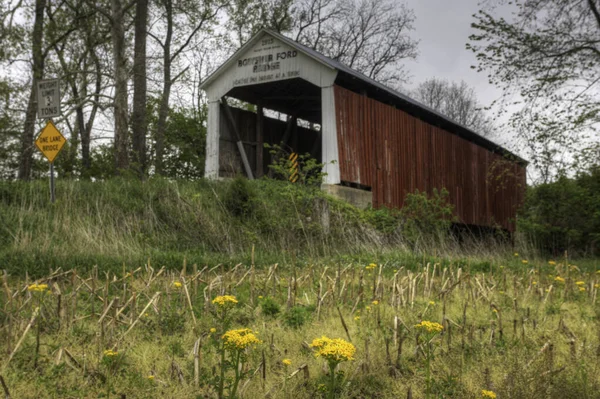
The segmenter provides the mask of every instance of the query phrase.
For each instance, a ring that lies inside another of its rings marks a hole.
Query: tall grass
[[[0,269],[6,269],[11,273],[28,273],[36,275],[64,265],[86,270],[97,264],[104,269],[120,270],[122,263],[142,265],[149,259],[154,265],[180,265],[184,259],[197,263],[248,261],[253,246],[266,262],[284,262],[300,258],[308,260],[329,257],[361,256],[365,259],[373,257],[439,255],[490,257],[512,253],[503,239],[491,237],[460,244],[446,233],[436,237],[414,235],[408,241],[390,210],[359,210],[318,190],[276,181],[260,180],[240,184],[237,180],[217,182],[204,181],[184,182],[155,179],[145,182],[121,179],[100,182],[59,180],[56,188],[57,202],[51,205],[46,181],[0,183]]]

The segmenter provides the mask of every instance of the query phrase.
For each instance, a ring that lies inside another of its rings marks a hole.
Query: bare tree
[[[449,81],[435,78],[431,78],[419,84],[412,94],[415,98],[431,108],[439,112],[458,123],[473,130],[474,131],[488,137],[493,135],[495,129],[493,121],[487,114],[478,100],[474,89],[463,81],[459,83]]]
[[[294,0],[231,0],[226,3],[227,14],[228,16],[227,28],[232,34],[233,50],[240,47],[262,28],[266,28],[274,30],[281,33],[287,31],[291,28],[292,20],[290,13],[290,9],[293,5]]]
[[[133,160],[134,166],[140,177],[144,176],[146,168],[146,146],[147,124],[146,108],[147,86],[146,57],[147,24],[148,16],[148,0],[136,0],[135,30],[134,56],[133,69],[133,84],[134,88],[133,99],[132,128]]]
[[[32,71],[33,77],[31,91],[27,107],[23,132],[21,139],[21,148],[18,178],[22,180],[29,180],[31,173],[31,167],[33,152],[33,139],[35,127],[36,109],[37,102],[35,98],[36,96],[36,88],[37,82],[43,78],[44,62],[43,40],[44,30],[44,15],[46,4],[46,0],[35,0],[35,13],[32,37]]]
[[[155,171],[158,175],[163,173],[164,144],[164,138],[167,125],[167,120],[172,85],[187,71],[189,67],[183,69],[173,77],[172,73],[173,65],[191,43],[194,38],[203,28],[212,23],[220,9],[224,7],[224,3],[208,0],[200,4],[183,0],[159,0],[160,5],[164,10],[164,38],[150,32],[149,34],[159,45],[162,49],[163,66],[162,89],[158,119],[155,134]],[[183,21],[177,26],[180,30],[184,30],[184,25],[192,29],[177,37],[178,41],[177,47],[172,52],[172,47],[174,40],[174,31],[176,20]]]
[[[391,0],[301,0],[293,6],[292,18],[294,22],[293,32],[296,40],[358,71],[371,78],[392,86],[398,86],[407,81],[408,76],[403,66],[403,60],[416,58],[418,42],[410,36],[415,18],[414,13],[404,5]]]
[[[114,78],[114,101],[113,105],[114,113],[114,151],[115,169],[118,174],[129,168],[129,157],[128,152],[129,148],[128,125],[128,95],[127,91],[128,79],[128,64],[126,54],[126,34],[127,11],[136,4],[136,0],[130,0],[126,3],[122,0],[110,0],[110,12],[103,7],[96,4],[95,0],[88,0],[88,5],[94,9],[109,21],[113,60]]]

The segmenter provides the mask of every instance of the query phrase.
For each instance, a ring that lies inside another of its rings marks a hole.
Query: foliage
[[[587,172],[578,174],[574,179],[561,175],[556,181],[528,188],[525,204],[522,209],[518,221],[518,228],[531,239],[533,243],[545,253],[554,254],[561,254],[566,250],[573,254],[597,255],[600,251],[600,167],[593,167]]]
[[[284,313],[283,318],[283,324],[289,327],[296,329],[300,328],[309,320],[310,316],[310,312],[306,307],[302,306],[293,306]]]
[[[404,205],[401,209],[399,215],[403,222],[402,231],[405,236],[409,241],[414,242],[421,238],[436,238],[445,237],[452,223],[455,219],[453,206],[448,203],[448,191],[444,189],[440,191],[434,189],[432,195],[428,195],[424,192],[417,192],[407,194]]]
[[[199,111],[183,108],[169,108],[168,123],[164,134],[163,165],[163,176],[175,179],[198,179],[203,177],[204,171],[206,144],[206,125],[207,110],[205,106]],[[152,132],[148,158],[153,162],[156,154],[155,149],[156,145],[155,138],[159,101],[153,98],[149,103],[149,131]]]
[[[281,145],[273,144],[275,145],[264,144],[265,148],[268,149],[273,159],[272,163],[268,167],[273,173],[275,178],[279,178],[289,182],[291,177],[297,173],[298,177],[294,184],[301,184],[319,187],[323,181],[323,178],[327,175],[323,171],[324,164],[320,163],[308,153],[304,154],[298,154],[297,161],[298,165],[297,169],[293,167],[294,165],[290,157],[293,153],[286,151]]]
[[[280,312],[280,307],[278,303],[274,299],[270,297],[265,297],[267,298],[262,299],[260,303],[261,311],[262,309],[262,314],[268,317],[273,317],[277,316]]]
[[[512,19],[504,19],[494,5],[481,11],[475,16],[476,20],[472,25],[475,30],[467,47],[473,51],[478,61],[477,71],[486,72],[491,83],[503,89],[504,110],[509,109],[508,105],[522,105],[522,110],[512,116],[509,125],[516,130],[535,165],[541,171],[543,183],[550,181],[555,173],[560,173],[571,167],[584,169],[597,159],[600,146],[596,129],[599,110],[598,85],[600,81],[598,35],[600,31],[600,15],[596,1],[532,0],[518,0],[511,3],[515,11]]]
[[[434,189],[432,195],[417,191],[406,195],[404,206],[400,209],[391,209],[383,207],[377,209],[371,208],[364,211],[364,219],[380,232],[391,238],[397,235],[401,236],[413,245],[418,241],[432,241],[436,242],[447,237],[450,227],[455,220],[453,206],[448,203],[448,193],[445,189],[438,191]]]
[[[246,218],[253,215],[256,203],[256,194],[248,182],[248,180],[243,177],[239,176],[232,180],[228,187],[223,199],[223,203],[226,209],[234,216],[242,218]]]

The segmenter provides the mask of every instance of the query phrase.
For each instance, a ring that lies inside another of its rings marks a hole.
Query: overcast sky
[[[408,61],[406,65],[411,77],[410,83],[405,88],[410,90],[420,83],[429,78],[435,77],[458,82],[463,80],[475,89],[478,98],[482,105],[487,106],[500,97],[501,91],[494,86],[489,84],[486,73],[479,73],[470,67],[477,64],[474,54],[465,48],[469,37],[474,31],[470,26],[475,20],[472,16],[481,9],[480,0],[402,0],[414,11],[416,18],[414,29],[411,36],[419,40],[419,57],[414,61]],[[494,15],[510,16],[511,7],[499,5],[498,0],[494,0]],[[509,133],[492,139],[498,143],[505,145],[511,141]]]
[[[418,60],[407,62],[408,70],[412,76],[410,88],[427,79],[433,77],[442,78],[454,81],[464,80],[475,89],[481,102],[486,105],[499,96],[500,92],[493,86],[489,85],[485,74],[477,72],[469,67],[476,64],[474,54],[465,48],[469,36],[473,31],[470,25],[475,20],[472,16],[480,9],[479,0],[405,0],[408,7],[413,10],[416,16],[415,29],[412,36],[420,40]]]

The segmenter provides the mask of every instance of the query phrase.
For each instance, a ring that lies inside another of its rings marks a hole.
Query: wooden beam
[[[234,134],[236,139],[236,144],[240,153],[245,171],[248,179],[253,180],[254,178],[253,173],[251,168],[239,133],[237,129],[233,115],[229,106],[228,106],[225,96],[221,100],[224,107],[226,113],[227,119]]]
[[[286,130],[282,139],[282,146],[286,146],[293,131],[294,126],[297,125],[297,116],[293,115],[292,116],[288,116],[287,127],[286,125]]]
[[[259,100],[257,105],[256,126],[256,145],[257,143],[256,152],[256,177],[258,178],[262,177],[264,173],[263,164],[264,133],[263,131],[264,123],[264,116],[262,104]]]

